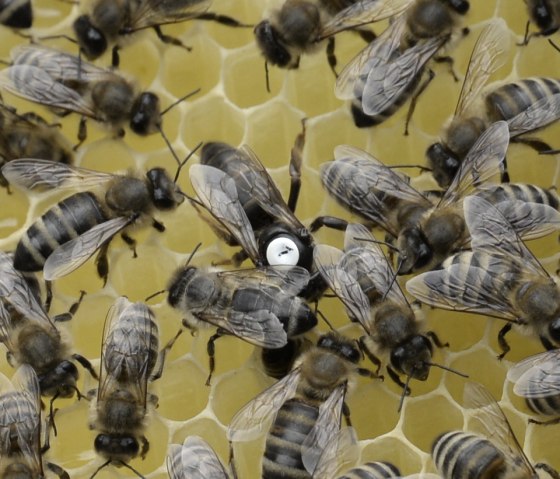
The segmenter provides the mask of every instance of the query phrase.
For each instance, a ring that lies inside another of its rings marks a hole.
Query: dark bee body
[[[22,29],[31,28],[33,21],[33,12],[32,5],[30,0],[3,0],[0,3],[0,23],[5,26],[17,29]]]
[[[505,202],[521,201],[525,202],[542,204],[558,210],[560,205],[560,200],[556,192],[551,189],[544,189],[532,184],[512,183],[508,183],[480,189],[476,193],[477,196],[481,197],[493,204]]]
[[[139,454],[144,458],[150,445],[143,434],[148,401],[155,402],[156,398],[150,395],[147,390],[148,381],[157,361],[159,344],[158,329],[154,316],[150,309],[143,303],[132,303],[122,296],[110,310],[104,328],[100,382],[95,401],[92,404],[92,416],[89,428],[98,430],[94,445],[96,452],[107,460],[99,469],[111,463],[123,465]]]
[[[269,376],[276,379],[280,379],[286,376],[293,368],[295,362],[300,355],[310,346],[310,341],[303,337],[289,337],[285,346],[275,349],[263,348],[260,357],[264,371]]]
[[[29,189],[74,188],[78,187],[105,188],[100,192],[79,192],[63,200],[49,210],[26,231],[17,246],[14,258],[14,266],[21,271],[37,271],[44,269],[45,279],[53,279],[74,270],[98,250],[103,254],[113,236],[144,216],[149,216],[153,210],[174,210],[184,199],[175,183],[162,168],[153,168],[147,172],[145,178],[129,175],[113,175],[42,160],[21,160],[5,165],[2,171],[11,183]],[[98,263],[98,273],[103,279],[107,278],[107,264],[103,258]],[[154,220],[155,228],[163,232],[164,226]],[[128,240],[129,244],[134,245],[133,240]]]
[[[399,470],[392,464],[385,462],[369,462],[358,467],[351,469],[337,479],[389,479],[402,477]]]
[[[307,351],[303,356],[300,364],[290,374],[262,393],[244,407],[233,419],[228,432],[229,440],[240,441],[250,440],[263,429],[260,424],[274,415],[274,421],[266,441],[262,478],[312,478],[318,464],[320,457],[328,442],[334,441],[339,432],[343,403],[348,381],[355,372],[370,374],[356,367],[361,355],[354,341],[347,340],[336,333],[328,333],[321,337],[316,346]]]
[[[550,36],[560,28],[560,2],[557,0],[525,0],[530,20],[538,27],[539,31],[538,33],[528,34],[528,24],[525,39],[526,44],[531,36],[538,35]]]

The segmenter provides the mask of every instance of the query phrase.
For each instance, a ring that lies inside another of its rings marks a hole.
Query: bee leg
[[[290,211],[295,212],[300,191],[301,183],[301,171],[303,151],[305,143],[306,125],[305,126],[306,119],[302,119],[302,131],[297,136],[291,151],[291,155],[289,167],[289,172],[291,180],[290,185],[290,191],[287,204]]]
[[[539,421],[534,419],[530,419],[527,421],[531,424],[544,425],[546,426],[559,424],[560,422],[560,417],[551,420],[545,421]]]
[[[448,56],[441,56],[439,57],[435,57],[434,60],[437,63],[447,63],[449,66],[450,73],[454,79],[455,83],[459,81],[459,79],[453,68],[454,60],[452,57]]]
[[[362,336],[358,342],[360,349],[377,368],[375,372],[376,377],[380,378],[384,376],[380,375],[381,363],[380,359],[373,353],[367,343],[367,336]]]
[[[242,250],[235,254],[234,254],[230,261],[231,261],[231,263],[237,267],[241,265],[248,257],[247,253],[243,250]]]
[[[498,332],[498,342],[501,349],[502,353],[498,355],[498,360],[502,360],[505,356],[511,349],[504,336],[512,329],[513,323],[508,323]]]
[[[345,400],[342,405],[342,414],[344,415],[345,421],[348,427],[352,427],[352,424],[350,414],[350,410]]]
[[[554,150],[549,144],[538,138],[534,137],[529,137],[522,135],[524,136],[517,136],[510,139],[511,143],[516,143],[523,144],[531,148],[540,154],[556,154],[559,150]]]
[[[140,457],[144,460],[150,448],[150,446],[149,442],[145,436],[142,436],[141,438],[142,446],[140,454]]]
[[[409,132],[408,131],[408,127],[413,115],[416,105],[417,101],[419,97],[424,91],[435,76],[435,73],[430,69],[428,69],[428,77],[420,86],[414,94],[411,100],[407,114],[405,122],[405,126],[404,135],[408,136]]]
[[[549,465],[545,463],[538,463],[534,465],[535,469],[540,469],[544,471],[551,477],[554,479],[560,479],[560,473],[553,468]]]
[[[80,119],[77,138],[78,138],[78,142],[77,144],[73,146],[73,151],[77,151],[78,149],[83,143],[87,137],[87,125],[86,121],[87,121],[86,117],[82,116]]]
[[[209,374],[206,382],[206,386],[210,386],[211,378],[215,369],[215,341],[225,334],[225,331],[218,329],[216,333],[209,338],[207,345],[207,353],[209,357]]]
[[[117,45],[115,45],[112,50],[112,58],[111,65],[113,69],[117,69],[119,67],[120,63],[120,57],[118,52],[120,47]]]
[[[45,282],[46,294],[45,303],[44,307],[46,312],[48,313],[50,309],[52,301],[53,296],[52,287],[52,282],[46,280]]]
[[[96,263],[98,276],[103,280],[103,286],[105,286],[107,282],[108,274],[108,266],[107,253],[110,241],[101,246],[97,255],[95,262]]]
[[[59,322],[63,322],[71,320],[78,310],[81,303],[86,293],[83,289],[80,293],[80,296],[77,302],[73,303],[69,309],[67,313],[60,314],[54,317],[54,321]]]
[[[326,49],[327,60],[330,67],[335,77],[338,78],[338,74],[336,70],[337,60],[335,53],[335,39],[332,35],[331,37],[329,37]]]
[[[167,44],[171,44],[185,49],[188,51],[192,51],[192,48],[184,44],[183,44],[181,40],[172,36],[164,34],[159,26],[157,25],[153,27],[153,28],[156,33],[158,37],[163,43]]]
[[[545,349],[549,351],[552,350],[556,349],[556,347],[549,339],[544,336],[540,336],[539,338],[541,342]]]
[[[323,227],[327,227],[338,230],[345,231],[347,226],[348,226],[348,222],[345,220],[331,216],[319,216],[312,222],[309,228],[310,232],[314,232]]]
[[[384,382],[384,376],[376,373],[366,368],[357,368],[357,370],[356,370],[359,375],[373,379],[379,379]]]
[[[154,381],[160,378],[162,374],[166,358],[167,355],[173,346],[176,341],[183,332],[185,330],[180,329],[174,337],[170,339],[163,349],[159,352],[158,357],[158,367],[155,371],[150,378],[151,381]]]
[[[409,387],[404,383],[401,380],[399,376],[391,367],[392,366],[387,366],[387,371],[391,379],[398,385],[403,389],[404,393],[406,396],[410,395],[411,391]]]
[[[46,465],[47,469],[48,469],[55,474],[61,479],[70,479],[70,477],[68,473],[60,466],[56,464],[47,461]]]
[[[529,33],[530,23],[529,19],[526,24],[526,26],[523,40],[521,43],[517,43],[517,46],[524,46],[528,45],[529,41],[533,36],[538,35],[538,34]]]
[[[162,223],[153,218],[152,219],[152,227],[158,231],[160,233],[165,231],[165,225]]]
[[[374,31],[363,29],[353,29],[352,31],[362,38],[363,41],[369,44],[377,38],[377,36]]]
[[[76,353],[72,355],[72,358],[76,360],[83,368],[87,370],[94,379],[99,380],[99,378],[95,370],[90,362],[84,357]]]
[[[129,246],[133,253],[133,258],[137,258],[136,246],[137,242],[131,237],[127,234],[123,232],[122,234],[121,232],[121,237],[125,243]]]
[[[15,359],[14,355],[10,352],[8,351],[6,354],[6,358],[8,363],[11,367],[16,368],[17,366],[17,362]]]
[[[448,342],[444,343],[442,343],[436,333],[432,331],[428,331],[426,334],[431,340],[438,348],[445,348],[449,347],[449,343]]]
[[[246,24],[239,21],[232,17],[225,15],[218,14],[210,12],[206,12],[196,16],[196,20],[201,20],[212,21],[231,27],[238,28],[236,27],[247,28],[254,28],[254,25],[250,24]]]

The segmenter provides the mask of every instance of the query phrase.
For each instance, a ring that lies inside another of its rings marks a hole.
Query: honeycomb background
[[[323,193],[318,176],[318,165],[331,159],[334,146],[346,143],[365,149],[387,164],[424,164],[424,150],[436,138],[447,117],[453,113],[462,82],[455,83],[445,66],[435,65],[436,77],[419,101],[408,138],[402,135],[406,106],[379,128],[360,130],[353,125],[347,106],[333,96],[334,78],[321,51],[304,57],[297,72],[270,68],[271,93],[265,90],[263,61],[255,45],[251,29],[233,29],[208,22],[193,21],[163,28],[166,33],[180,37],[193,51],[161,44],[152,32],[146,32],[121,51],[121,71],[136,77],[141,85],[159,93],[164,107],[193,89],[202,91],[164,116],[164,129],[181,157],[201,141],[224,141],[237,146],[246,142],[256,151],[285,195],[289,189],[288,160],[293,141],[301,128],[301,119],[308,118],[298,216],[307,224],[319,214],[348,215]],[[146,460],[135,459],[130,464],[149,478],[166,478],[165,456],[168,442],[181,443],[188,435],[200,435],[210,443],[225,462],[229,454],[225,433],[229,420],[242,405],[273,382],[262,373],[254,347],[229,336],[217,342],[217,369],[210,388],[204,385],[207,374],[206,341],[213,330],[204,330],[194,337],[184,333],[171,351],[162,378],[150,387],[159,397],[159,407],[150,417],[146,435],[152,446]],[[99,365],[102,328],[108,308],[120,294],[136,302],[163,288],[176,267],[183,263],[198,242],[204,243],[194,262],[200,266],[229,256],[235,251],[217,241],[208,227],[199,221],[193,209],[186,203],[175,212],[159,216],[168,228],[163,235],[150,228],[135,232],[138,243],[137,260],[119,238],[113,242],[109,257],[111,269],[107,286],[102,288],[91,261],[56,284],[52,314],[65,311],[83,289],[88,293],[73,321],[64,325],[77,351]],[[349,397],[352,419],[360,440],[361,460],[389,460],[405,474],[435,470],[428,453],[434,436],[447,430],[464,428],[461,401],[464,379],[434,367],[427,382],[411,382],[412,396],[406,399],[401,415],[396,412],[401,390],[388,379],[383,383],[360,378]],[[542,349],[536,341],[510,333],[511,353],[500,364],[496,336],[503,323],[474,316],[424,309],[427,325],[451,346],[435,353],[435,361],[461,370],[488,387],[502,406],[530,460],[560,467],[557,445],[560,426],[545,427],[526,424],[530,413],[505,380],[508,365]],[[472,47],[484,22],[497,15],[505,18],[513,34],[510,61],[496,75],[497,80],[536,75],[560,76],[560,55],[542,38],[533,39],[527,48],[514,46],[524,33],[526,14],[522,0],[471,0],[471,10],[465,21],[472,33],[459,41],[453,53],[457,73],[464,75]],[[102,127],[88,121],[88,139],[77,155],[76,165],[106,171],[163,166],[175,171],[175,163],[158,134],[144,139],[129,133],[121,140],[114,140]],[[65,468],[73,478],[89,477],[101,461],[92,450],[95,433],[88,430],[88,402],[58,399],[57,434],[47,458]],[[11,250],[30,223],[63,196],[57,194],[33,196],[15,190],[10,196],[3,188],[0,192],[0,250]],[[508,156],[512,181],[528,181],[544,187],[558,186],[559,161],[553,157],[540,157],[527,147],[513,146]],[[71,34],[71,25],[81,7],[55,0],[36,0],[33,36]],[[211,10],[254,24],[277,3],[263,0],[214,0]],[[239,478],[260,478],[259,460],[265,439],[235,446]],[[167,306],[164,295],[150,301],[159,323],[161,345],[168,341],[179,329],[181,315]],[[345,32],[337,37],[337,55],[341,67],[365,45],[355,34]],[[341,306],[333,299],[322,300],[320,307],[335,325],[351,336],[361,333],[348,323]],[[536,253],[553,272],[559,259],[556,237],[531,243]],[[25,40],[4,27],[0,32],[0,58],[8,59],[11,47]],[[50,119],[48,111],[6,94],[5,99],[21,112],[33,109]],[[60,120],[65,136],[74,143],[78,124],[76,115]],[[108,467],[98,474],[99,479],[132,476],[130,470]],[[341,233],[321,231],[315,240],[341,246]],[[555,125],[538,135],[558,147],[560,125]],[[84,392],[96,386],[86,372],[82,372],[80,387]],[[52,40],[47,43],[77,53],[76,47],[65,40]],[[185,171],[179,181],[183,190],[193,193]],[[14,373],[1,355],[0,371],[10,377]],[[416,184],[434,186],[426,174]],[[97,64],[110,65],[108,53]],[[386,25],[372,27],[379,33]]]

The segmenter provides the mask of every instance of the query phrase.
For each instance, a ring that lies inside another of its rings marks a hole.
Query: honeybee
[[[123,124],[128,123],[132,131],[140,136],[144,136],[159,132],[163,135],[160,101],[157,95],[151,92],[139,92],[135,84],[113,70],[100,68],[66,52],[34,44],[18,46],[11,51],[12,65],[0,73],[0,85],[10,92],[27,100],[47,106],[56,113],[62,116],[72,112],[82,115],[78,135],[79,145],[86,139],[86,117],[102,123],[120,136],[124,135]]]
[[[529,17],[526,27],[523,44],[527,45],[531,37],[538,36],[548,36],[557,32],[560,27],[560,3],[556,0],[524,0],[526,4]],[[537,27],[539,31],[535,32],[529,33],[529,26],[532,21]]]
[[[454,177],[469,150],[490,123],[502,120],[507,121],[512,142],[524,143],[540,151],[550,150],[550,146],[537,139],[525,138],[520,135],[540,128],[560,118],[560,80],[552,78],[526,78],[499,86],[491,85],[485,88],[485,84],[490,77],[505,61],[505,54],[509,49],[510,33],[503,19],[494,19],[482,31],[474,47],[454,115],[439,142],[432,144],[427,150],[426,155],[434,177],[440,186],[446,187]],[[508,179],[507,170],[504,174],[504,179]]]
[[[274,421],[267,438],[263,462],[263,478],[284,475],[288,477],[312,477],[323,452],[329,441],[338,436],[340,429],[344,400],[349,381],[357,374],[375,378],[373,373],[357,366],[362,355],[355,341],[347,339],[335,332],[329,332],[320,337],[316,345],[304,353],[299,364],[292,372],[252,400],[235,415],[228,430],[228,439],[234,442],[252,440],[266,431],[273,417]]]
[[[557,472],[548,465],[542,463],[532,466],[520,446],[503,411],[487,389],[480,384],[468,383],[465,387],[464,397],[465,407],[472,409],[473,427],[481,434],[475,434],[459,431],[444,433],[435,440],[432,446],[432,456],[439,472],[446,479],[464,479],[474,477],[481,478],[506,479],[538,479],[537,469],[542,469],[555,478],[559,477]]]
[[[167,464],[167,469],[171,479],[229,479],[229,475],[214,451],[203,439],[197,436],[191,436],[184,440],[183,445],[171,444],[168,449]]]
[[[12,379],[9,390],[4,389],[0,396],[0,476],[5,479],[32,478],[44,478],[44,467],[56,474],[62,479],[69,479],[68,473],[58,465],[51,463],[44,463],[41,454],[41,405],[39,381],[32,367],[23,363],[17,370]]]
[[[531,419],[530,422],[550,425],[560,423],[560,350],[556,349],[531,356],[521,361],[509,369],[507,376],[508,380],[514,383],[514,392],[518,395],[524,397],[529,408],[536,413],[545,416],[558,416],[548,421],[542,422]]]
[[[309,286],[303,294],[307,299],[316,300],[325,288],[319,274],[313,271],[313,238],[307,229],[294,214],[300,190],[301,151],[304,139],[305,130],[296,140],[290,163],[291,185],[288,203],[284,201],[280,192],[264,166],[247,144],[238,149],[222,143],[210,143],[203,146],[201,164],[191,166],[189,173],[191,181],[199,202],[191,202],[220,238],[230,245],[239,245],[243,250],[232,258],[237,267],[247,256],[258,267],[264,265],[296,265],[306,268],[312,275]]]
[[[112,44],[112,66],[116,68],[119,64],[118,51],[124,41],[131,35],[139,31],[153,28],[161,42],[191,49],[182,43],[180,39],[164,34],[161,29],[162,25],[180,23],[194,18],[206,20],[213,20],[229,26],[245,26],[233,18],[223,15],[206,12],[212,0],[96,0],[91,4],[90,12],[77,17],[73,24],[73,28],[81,51],[90,61],[99,58]]]
[[[489,127],[479,138],[471,150],[450,186],[435,206],[431,198],[415,189],[400,175],[363,151],[349,146],[338,146],[335,150],[335,161],[324,165],[321,173],[323,183],[328,192],[345,204],[351,204],[352,211],[359,210],[362,215],[384,229],[396,242],[398,253],[398,273],[403,274],[435,268],[452,253],[468,244],[469,236],[463,216],[461,202],[463,198],[498,175],[507,149],[509,137],[507,123],[497,122]],[[347,223],[319,217],[310,226],[311,232],[323,225],[338,227]]]
[[[427,380],[432,364],[433,344],[439,347],[444,346],[433,332],[424,332],[419,318],[408,302],[396,280],[396,275],[376,240],[364,225],[349,224],[345,234],[345,252],[326,245],[318,245],[315,250],[315,261],[332,291],[339,297],[345,306],[351,319],[358,322],[367,333],[359,340],[362,349],[379,370],[381,363],[373,351],[377,351],[390,358],[390,364],[385,363],[389,376],[407,393],[410,378],[423,381]],[[407,377],[406,384],[399,379],[401,374]]]
[[[157,397],[148,393],[148,381],[157,362],[159,342],[158,329],[153,313],[143,302],[132,303],[125,297],[119,297],[110,310],[104,324],[99,388],[89,393],[96,399],[92,402],[90,428],[98,431],[94,444],[95,451],[106,460],[93,474],[91,479],[103,468],[110,464],[127,467],[141,477],[139,473],[127,463],[138,455],[144,458],[149,450],[149,444],[143,432],[149,403],[157,404]]]
[[[37,376],[41,394],[52,397],[52,401],[59,397],[67,398],[76,393],[79,397],[83,397],[77,388],[78,370],[73,361],[77,361],[97,380],[97,375],[89,361],[81,355],[72,352],[70,341],[56,326],[54,322],[71,319],[76,312],[83,296],[71,307],[69,313],[60,315],[51,320],[42,307],[38,293],[25,277],[13,267],[13,257],[0,251],[0,341],[6,346],[8,362],[13,366],[28,364],[33,368]]]
[[[232,271],[208,272],[188,264],[176,272],[168,286],[168,303],[186,314],[182,324],[188,329],[195,330],[199,327],[210,324],[218,327],[217,332],[209,339],[207,348],[210,362],[210,371],[207,381],[208,385],[214,370],[214,341],[225,334],[234,335],[252,344],[270,349],[281,348],[287,344],[287,338],[300,335],[316,326],[317,318],[307,304],[296,295],[306,286],[310,276],[305,269],[296,266],[280,268],[267,267]]]
[[[406,287],[408,292],[423,302],[440,308],[474,313],[497,317],[508,322],[497,335],[502,352],[498,357],[503,358],[510,349],[504,337],[515,324],[540,339],[546,349],[552,349],[560,344],[560,288],[526,246],[508,220],[510,218],[526,224],[528,230],[532,224],[537,231],[542,224],[546,225],[548,218],[532,208],[531,204],[509,206],[505,204],[504,215],[499,209],[482,198],[471,196],[464,199],[465,218],[471,234],[472,252],[459,253],[443,262],[443,269],[422,274],[408,281]],[[558,228],[558,222],[554,222],[553,228]]]
[[[383,122],[410,98],[412,98],[405,124],[405,135],[408,135],[408,125],[413,113],[417,99],[434,77],[434,72],[427,68],[428,76],[422,81],[429,61],[448,43],[462,16],[466,14],[470,6],[468,0],[416,0],[376,39],[356,56],[342,71],[336,82],[335,95],[341,100],[351,100],[351,110],[356,127],[369,127]],[[449,57],[442,57],[442,61],[453,62]]]
[[[73,163],[73,153],[70,146],[64,137],[52,126],[47,124],[45,120],[33,112],[28,112],[20,115],[12,108],[0,103],[0,166],[11,160],[22,158],[35,158],[56,161],[68,164]],[[0,185],[5,186],[9,185],[6,180],[0,173]]]
[[[33,191],[73,188],[99,188],[99,191],[81,191],[66,198],[50,209],[27,230],[17,245],[14,257],[14,267],[21,271],[43,271],[45,280],[53,280],[68,274],[80,266],[99,250],[96,262],[99,276],[106,282],[108,274],[107,249],[113,237],[120,232],[123,239],[135,252],[135,242],[124,230],[134,224],[140,224],[150,218],[155,229],[161,232],[165,230],[164,225],[150,216],[153,211],[167,211],[176,209],[185,199],[175,182],[162,167],[148,170],[145,177],[133,174],[119,175],[100,172],[44,160],[24,159],[4,165],[2,172],[9,182],[25,189]]]
[[[17,29],[22,29],[31,28],[33,21],[33,12],[32,5],[30,0],[4,0],[0,6],[0,24]]]

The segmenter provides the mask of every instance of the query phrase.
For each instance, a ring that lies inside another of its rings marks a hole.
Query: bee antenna
[[[411,164],[410,165],[404,164],[401,164],[397,165],[389,165],[388,167],[389,169],[408,168],[416,168],[422,171],[432,172],[433,170],[430,168],[423,165]]]
[[[184,266],[185,267],[187,267],[190,263],[196,253],[203,243],[199,242],[194,249],[190,255],[187,261]]]
[[[469,375],[461,372],[457,370],[440,364],[427,361],[424,361],[424,364],[428,365],[432,367],[437,367],[444,370],[451,372],[465,378],[469,378]]]
[[[90,479],[92,479],[97,475],[100,470],[104,468],[111,463],[111,461],[110,459],[108,460],[96,469],[96,470],[92,476],[90,476]]]
[[[200,92],[202,88],[198,88],[183,96],[178,99],[161,112],[160,115],[161,116],[165,115],[168,112],[178,104],[182,102],[192,96]]]
[[[157,296],[166,292],[167,291],[166,289],[155,292],[144,299],[144,302],[148,302],[151,299]]]
[[[405,396],[406,396],[410,394],[410,390],[408,386],[411,379],[412,378],[412,374],[416,368],[414,366],[411,372],[411,373],[407,375],[406,383],[405,383],[401,397],[398,408],[397,412],[400,413],[402,409],[404,402]]]
[[[140,478],[143,479],[147,479],[142,474],[130,465],[124,462],[125,461],[120,461],[122,465],[130,470],[134,473]]]
[[[265,79],[267,92],[269,93],[271,92],[270,88],[269,75],[268,62],[266,61],[264,62],[265,74]]]
[[[54,417],[56,410],[53,409],[54,401],[59,397],[60,393],[58,390],[53,396],[51,399],[49,409],[49,423],[52,428],[54,436],[57,437],[57,429],[55,424]]]
[[[157,127],[169,150],[179,166],[181,165],[181,161],[178,157],[176,153],[169,140],[160,124]]]
[[[387,242],[369,238],[354,237],[353,239],[357,241],[361,241],[379,244],[379,245],[383,245],[396,252],[398,252],[399,251],[397,247],[396,247],[392,244]]]
[[[548,39],[548,41],[553,48],[560,52],[560,47],[550,39]]]
[[[316,314],[324,320],[327,325],[332,331],[336,331],[336,330],[329,321],[323,313],[318,309],[316,309]]]
[[[203,144],[203,142],[199,142],[195,147],[186,157],[183,161],[179,163],[174,180],[175,184],[177,181],[179,176],[182,169],[188,161],[194,154]]]
[[[397,278],[399,272],[402,265],[402,260],[399,260],[399,263],[397,268],[394,273],[393,277],[384,294],[381,301],[385,301],[387,296],[394,284]]]
[[[193,203],[194,203],[199,206],[204,208],[205,207],[204,204],[197,199],[193,197],[192,197],[185,193],[181,191],[179,191],[179,195],[180,194]]]

